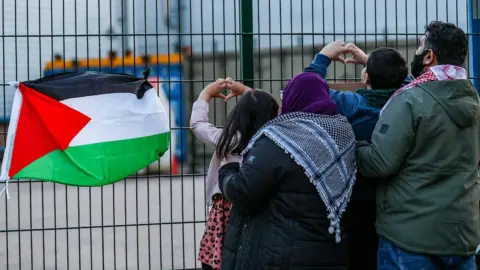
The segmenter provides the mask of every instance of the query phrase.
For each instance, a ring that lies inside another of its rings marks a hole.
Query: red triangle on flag
[[[76,110],[66,105],[20,83],[19,89],[23,96],[14,141],[11,161],[9,171],[9,176],[12,177],[21,170],[37,159],[55,150],[65,150],[73,139],[86,125],[91,119],[87,116]]]

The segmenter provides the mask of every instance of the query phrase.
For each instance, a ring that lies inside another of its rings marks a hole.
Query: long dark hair
[[[277,116],[279,107],[273,96],[265,91],[255,89],[246,92],[242,95],[238,102],[228,116],[227,120],[218,142],[216,150],[218,157],[223,159],[230,154],[239,154],[243,151],[254,134],[266,123]]]

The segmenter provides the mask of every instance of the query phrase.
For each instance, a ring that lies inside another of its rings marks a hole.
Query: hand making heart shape
[[[368,60],[368,55],[362,50],[352,43],[346,43],[343,41],[334,41],[323,47],[320,53],[326,56],[333,61],[338,61],[347,64],[361,64],[366,65]],[[240,82],[236,81],[229,77],[225,78],[220,78],[206,86],[202,92],[201,96],[208,101],[212,98],[221,98],[226,101],[234,97],[242,95],[246,91],[252,90],[250,87],[246,86]],[[225,89],[231,91],[227,96],[222,93]],[[342,57],[346,54],[350,54],[353,55],[349,58]]]
[[[231,91],[230,92],[225,98],[225,102],[226,101],[236,96],[239,96],[243,94],[244,92],[252,90],[251,88],[237,81],[236,81],[229,77],[228,76],[225,80],[227,86],[226,88]]]
[[[236,96],[240,96],[246,91],[252,90],[250,88],[237,81],[236,81],[229,77],[225,78],[227,79],[220,78],[205,87],[203,92],[208,95],[208,98],[222,98],[226,101]],[[231,92],[226,96],[222,93],[226,89]]]
[[[341,62],[345,64],[359,64],[366,65],[368,60],[368,55],[362,50],[352,43],[346,43],[343,41],[335,41],[330,43],[323,47],[320,53],[328,57],[333,61],[337,61]],[[350,54],[353,56],[349,58],[341,57],[345,54]]]

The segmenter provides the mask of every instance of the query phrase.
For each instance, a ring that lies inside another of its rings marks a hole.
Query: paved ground
[[[129,179],[101,188],[81,188],[34,182],[10,183],[10,200],[6,201],[3,195],[0,201],[0,269],[30,269],[34,270],[41,269],[162,269],[187,269],[196,267],[196,255],[198,251],[198,244],[203,232],[205,216],[204,197],[204,177],[152,178]]]

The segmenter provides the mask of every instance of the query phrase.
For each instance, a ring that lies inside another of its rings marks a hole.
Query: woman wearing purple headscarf
[[[270,121],[256,133],[242,153],[243,157],[242,163],[228,163],[219,170],[219,188],[233,205],[224,242],[223,253],[222,270],[279,269],[346,269],[347,253],[346,237],[342,230],[341,218],[349,199],[355,179],[356,168],[355,159],[355,141],[352,129],[346,118],[338,114],[335,103],[331,100],[326,82],[315,73],[301,73],[293,78],[283,91],[282,110],[281,115]]]

